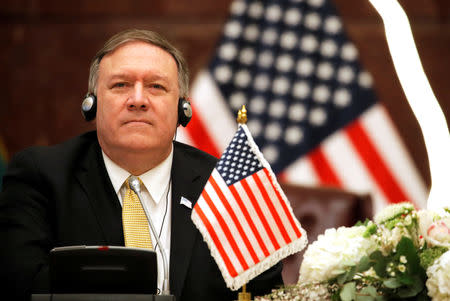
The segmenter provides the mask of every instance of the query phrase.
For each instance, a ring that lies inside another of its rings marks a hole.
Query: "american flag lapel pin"
[[[180,200],[180,204],[185,206],[189,208],[190,209],[192,209],[192,202],[184,197],[182,196]]]

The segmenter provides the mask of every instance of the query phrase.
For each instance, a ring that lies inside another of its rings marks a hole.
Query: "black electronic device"
[[[83,100],[81,107],[81,112],[85,120],[88,121],[95,119],[97,110],[97,100],[96,95],[92,94],[93,93],[88,93]]]
[[[155,252],[147,249],[113,246],[70,246],[68,247],[61,247],[52,249],[50,253],[50,285],[51,293],[56,294],[81,294],[93,293],[97,294],[101,293],[116,294],[157,294],[157,261]]]
[[[190,103],[188,99],[180,98],[178,104],[178,124],[182,125],[184,128],[188,124],[192,117],[192,108]]]

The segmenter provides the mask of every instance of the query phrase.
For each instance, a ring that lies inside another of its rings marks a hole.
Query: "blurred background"
[[[231,0],[192,0],[188,1],[172,0],[88,0],[68,1],[46,0],[3,0],[0,9],[0,54],[1,74],[4,91],[1,98],[0,115],[0,135],[7,153],[2,154],[6,160],[19,150],[32,145],[45,145],[54,144],[93,128],[91,124],[85,123],[80,113],[80,104],[87,90],[88,69],[91,59],[107,38],[120,30],[130,28],[141,28],[154,30],[165,36],[185,54],[190,68],[192,81],[200,70],[206,66],[213,55],[229,13]],[[375,90],[379,98],[386,106],[426,184],[430,183],[426,152],[419,126],[410,109],[395,73],[385,38],[383,25],[379,16],[367,0],[332,0],[341,16],[345,30],[360,52],[360,62],[373,76]],[[426,74],[448,121],[450,120],[450,99],[448,73],[450,69],[450,2],[446,0],[401,0],[401,4],[409,17],[416,42]]]

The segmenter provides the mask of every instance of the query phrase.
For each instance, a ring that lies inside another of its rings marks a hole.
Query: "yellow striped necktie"
[[[125,242],[125,246],[130,247],[134,247],[152,249],[152,243],[149,230],[149,226],[147,217],[140,201],[135,192],[130,187],[129,178],[125,181],[126,187],[126,193],[123,201],[122,212],[122,218]],[[139,180],[142,188],[143,185],[140,179]]]

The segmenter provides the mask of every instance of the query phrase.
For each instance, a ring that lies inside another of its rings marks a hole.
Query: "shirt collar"
[[[170,180],[172,163],[173,161],[173,146],[168,157],[158,165],[143,174],[139,175],[139,177],[145,186],[145,188],[149,193],[152,199],[158,204],[167,188]],[[118,194],[124,182],[131,174],[111,160],[102,150],[102,154],[107,172],[109,176],[115,191]]]

